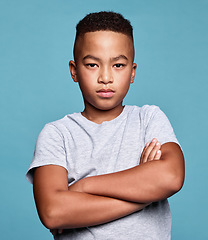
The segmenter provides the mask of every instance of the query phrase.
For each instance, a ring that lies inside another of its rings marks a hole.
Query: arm
[[[141,202],[145,203],[157,201],[167,198],[174,194],[181,189],[184,179],[184,159],[183,154],[179,146],[175,143],[167,143],[161,146],[161,156],[159,160],[155,161],[142,161],[144,163],[130,169],[114,173],[91,177],[83,179],[77,183],[81,191],[93,194],[111,197],[128,201],[137,202]],[[145,159],[148,154],[148,151],[155,146],[156,142],[152,141],[148,147],[148,150],[142,154]]]
[[[96,225],[108,222],[130,214],[143,208],[149,204],[141,204],[133,203],[112,198],[99,196],[78,192],[68,190],[68,181],[66,169],[62,167],[53,165],[36,168],[34,175],[34,195],[38,213],[42,222],[47,228],[51,229],[60,228],[58,229],[69,228],[75,228]]]

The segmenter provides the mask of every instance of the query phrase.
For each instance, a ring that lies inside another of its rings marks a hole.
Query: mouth
[[[111,89],[101,89],[97,91],[96,91],[99,97],[100,96],[102,98],[111,98],[115,93],[115,91]]]

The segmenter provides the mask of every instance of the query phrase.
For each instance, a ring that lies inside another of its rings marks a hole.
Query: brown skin
[[[106,197],[99,196],[73,191],[68,191],[68,182],[66,169],[53,165],[36,168],[34,179],[34,193],[36,204],[40,219],[45,226],[50,229],[76,228],[96,225],[109,222],[139,210],[148,205],[149,204],[139,204]]]
[[[179,146],[175,143],[166,143],[161,146],[161,151],[153,157],[148,152],[155,143],[153,141],[145,151],[143,158],[149,155],[149,160],[140,160],[145,163],[129,169],[119,172],[97,176],[89,177],[81,180],[68,189],[70,190],[74,190],[102,196],[106,196],[133,202],[145,203],[154,202],[167,198],[179,191],[183,185],[184,177],[184,160],[182,152]],[[161,156],[158,161],[152,161],[151,159],[157,160],[160,154]],[[159,143],[158,148],[160,147]]]
[[[78,187],[78,182],[68,188],[68,178],[66,169],[62,167],[54,165],[49,165],[37,168],[34,174],[34,193],[36,204],[40,219],[45,226],[50,229],[53,234],[57,234],[57,228],[60,231],[65,228],[73,228],[97,225],[114,220],[140,210],[151,203],[144,204],[125,201],[117,199],[93,195],[84,193]],[[151,144],[146,148],[145,148],[141,157],[140,164],[160,159],[160,157],[157,153],[160,148],[160,143],[158,147],[156,144]]]
[[[86,33],[83,37],[78,39],[76,46],[76,64],[74,61],[70,61],[69,66],[73,80],[79,84],[84,100],[85,108],[82,114],[91,121],[98,123],[111,120],[118,116],[122,112],[123,108],[122,103],[124,98],[128,91],[130,84],[134,82],[136,68],[136,64],[133,63],[134,51],[133,44],[131,38],[123,34],[109,31],[101,31]],[[101,97],[97,92],[102,89],[111,89],[114,93],[112,97]]]
[[[62,167],[51,165],[40,167],[35,170],[34,177],[34,195],[38,212],[41,220],[46,227],[50,229],[56,229],[73,228],[96,225],[114,220],[140,210],[152,202],[161,200],[170,196],[179,191],[183,184],[184,178],[184,160],[182,152],[179,146],[174,143],[167,143],[161,146],[156,139],[146,146],[141,156],[140,165],[125,171],[82,179],[68,188],[68,182],[67,171]],[[134,50],[132,40],[124,34],[107,31],[98,31],[100,32],[87,33],[77,41],[76,58],[76,63],[71,60],[69,64],[72,77],[75,82],[78,82],[83,95],[85,108],[82,114],[91,121],[98,123],[111,120],[118,116],[123,110],[122,103],[131,83],[133,83],[136,69],[136,65],[133,61],[134,55]],[[101,93],[107,89],[112,93]]]

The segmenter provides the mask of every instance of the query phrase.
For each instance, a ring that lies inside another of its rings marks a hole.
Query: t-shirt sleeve
[[[175,135],[172,127],[166,115],[161,111],[159,107],[155,106],[147,106],[145,110],[145,118],[144,116],[145,122],[145,126],[146,124],[145,131],[145,143],[148,142],[150,142],[153,138],[157,138],[158,141],[162,144],[169,142],[174,142],[178,144],[179,144],[177,139]]]
[[[40,133],[37,140],[34,153],[33,159],[29,168],[27,172],[26,177],[29,182],[33,183],[33,177],[34,169],[41,166],[48,165],[58,165],[63,167],[67,169],[66,162],[66,157],[64,145],[64,141],[63,137],[61,133],[57,128],[57,127],[50,123],[51,124],[46,124],[45,126]]]

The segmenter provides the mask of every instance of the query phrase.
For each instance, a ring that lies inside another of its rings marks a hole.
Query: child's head
[[[133,46],[134,49],[133,38],[133,29],[129,20],[125,19],[121,14],[113,12],[109,12],[104,11],[100,12],[91,13],[86,16],[77,24],[76,29],[76,34],[74,46],[74,58],[76,62],[76,53],[77,41],[79,37],[81,37],[86,33],[90,32],[103,31],[110,31],[124,34],[131,38]]]
[[[78,23],[74,49],[74,61],[71,60],[69,64],[71,75],[74,81],[78,82],[83,96],[85,107],[85,114],[89,109],[94,110],[117,110],[117,113],[123,111],[122,102],[129,89],[130,84],[134,82],[136,68],[136,64],[134,62],[134,45],[133,40],[132,27],[129,21],[123,18],[123,16],[119,14],[111,12],[101,12],[97,13],[92,13],[88,15]]]

